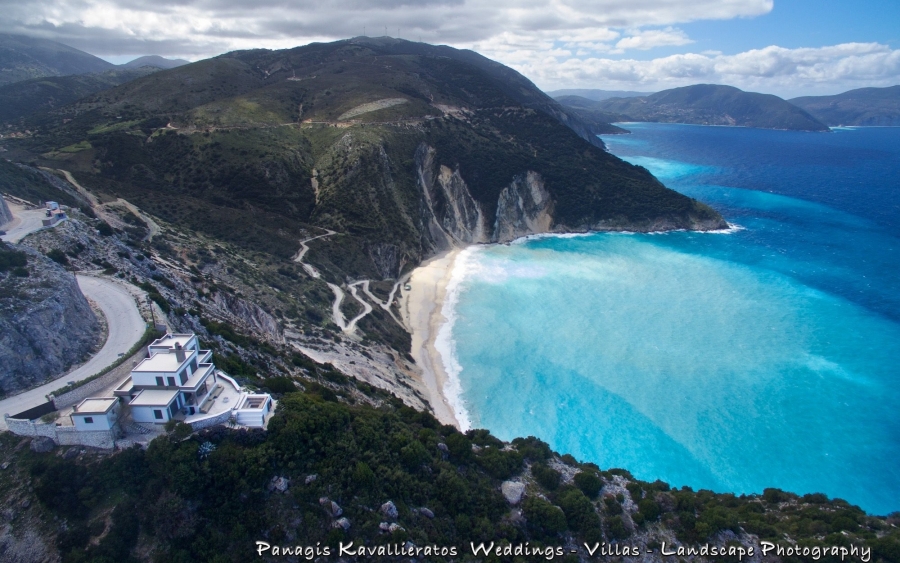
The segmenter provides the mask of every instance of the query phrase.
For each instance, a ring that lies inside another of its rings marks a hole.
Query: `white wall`
[[[87,414],[73,413],[71,417],[73,421],[75,428],[80,431],[94,431],[107,430],[111,429],[115,421],[115,408],[109,414]],[[91,423],[85,423],[85,417],[90,417],[94,421]]]
[[[169,412],[167,407],[151,406],[131,406],[131,415],[134,422],[145,423],[165,423],[170,419]],[[162,419],[155,418],[153,410],[161,410],[163,417]]]

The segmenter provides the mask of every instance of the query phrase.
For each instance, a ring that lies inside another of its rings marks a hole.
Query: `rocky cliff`
[[[8,207],[4,199],[0,197],[0,226],[1,226],[9,222],[13,219],[11,212]]]
[[[25,389],[59,375],[71,366],[85,359],[97,345],[100,334],[99,322],[77,285],[74,277],[60,266],[30,248],[16,246],[17,251],[25,252],[27,257],[26,276],[11,270],[0,274],[0,391],[5,394]]]
[[[641,221],[622,217],[569,225],[557,219],[553,196],[546,186],[542,175],[532,170],[524,170],[500,191],[496,204],[494,216],[489,218],[483,207],[472,195],[470,188],[459,172],[437,162],[435,149],[422,143],[416,153],[417,174],[421,195],[422,230],[427,246],[436,251],[478,243],[504,243],[528,235],[552,232],[578,232],[615,230],[662,231],[689,227],[702,230],[727,228],[727,223],[715,213],[703,214],[704,207],[697,207],[697,213],[689,213],[685,223],[683,216],[676,219],[664,216]]]

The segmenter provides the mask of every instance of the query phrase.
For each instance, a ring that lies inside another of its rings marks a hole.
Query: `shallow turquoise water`
[[[899,157],[881,147],[887,139],[900,148],[900,129],[862,130],[820,135],[740,129],[628,124],[635,134],[606,140],[612,152],[648,168],[670,186],[713,205],[740,228],[731,233],[606,234],[539,238],[508,246],[481,247],[464,253],[451,288],[452,323],[444,328],[439,346],[458,385],[456,401],[473,427],[486,427],[503,439],[537,435],[559,450],[607,467],[624,467],[640,478],[720,491],[759,492],[770,485],[800,493],[821,492],[846,499],[878,514],[900,509],[900,397],[900,323],[900,271],[897,206]],[[879,183],[867,193],[862,206],[857,186]]]

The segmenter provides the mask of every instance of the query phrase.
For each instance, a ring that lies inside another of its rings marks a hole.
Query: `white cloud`
[[[281,48],[360,35],[391,35],[450,45],[503,44],[503,34],[523,39],[522,49],[539,50],[532,40],[562,42],[566,49],[608,50],[610,42],[620,38],[622,29],[638,30],[624,41],[642,49],[656,44],[672,45],[687,39],[677,30],[639,31],[646,27],[658,27],[698,20],[757,16],[771,11],[773,0],[345,0],[253,0],[36,0],[0,0],[0,31],[41,35],[101,55],[143,54],[147,53],[207,56],[235,49],[258,47]]]
[[[632,32],[633,34],[618,41],[615,46],[617,51],[622,52],[629,49],[646,50],[657,47],[664,46],[679,46],[689,44],[694,42],[681,30],[670,27],[663,29],[655,29]]]
[[[361,35],[388,35],[473,49],[511,66],[546,88],[581,87],[654,90],[700,82],[728,83],[743,88],[788,95],[800,93],[831,92],[867,85],[887,85],[900,82],[900,52],[877,43],[851,43],[824,47],[788,49],[772,46],[731,55],[709,50],[644,60],[611,57],[656,48],[688,45],[692,41],[677,25],[692,21],[752,17],[770,12],[774,0],[330,0],[126,0],[0,0],[0,32],[21,33],[57,40],[101,56],[156,54],[196,59],[236,49],[257,48],[282,48]]]
[[[546,89],[577,87],[616,89],[659,90],[703,82],[733,85],[743,89],[779,94],[787,97],[819,93],[832,93],[865,86],[886,86],[900,83],[900,51],[879,43],[848,43],[825,47],[789,49],[773,46],[730,55],[715,53],[700,54],[692,53],[675,55],[649,60],[595,58],[579,59],[558,59],[551,64],[539,59],[517,65],[518,70]]]

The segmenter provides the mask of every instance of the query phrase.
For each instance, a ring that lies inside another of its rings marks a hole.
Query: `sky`
[[[520,71],[544,90],[567,88],[652,91],[699,83],[717,83],[786,97],[833,94],[860,87],[900,85],[900,0],[331,0],[27,0],[0,0],[0,31],[53,39],[119,64],[146,54],[197,60],[237,49],[260,48],[276,49],[359,36],[388,36],[472,49]]]

